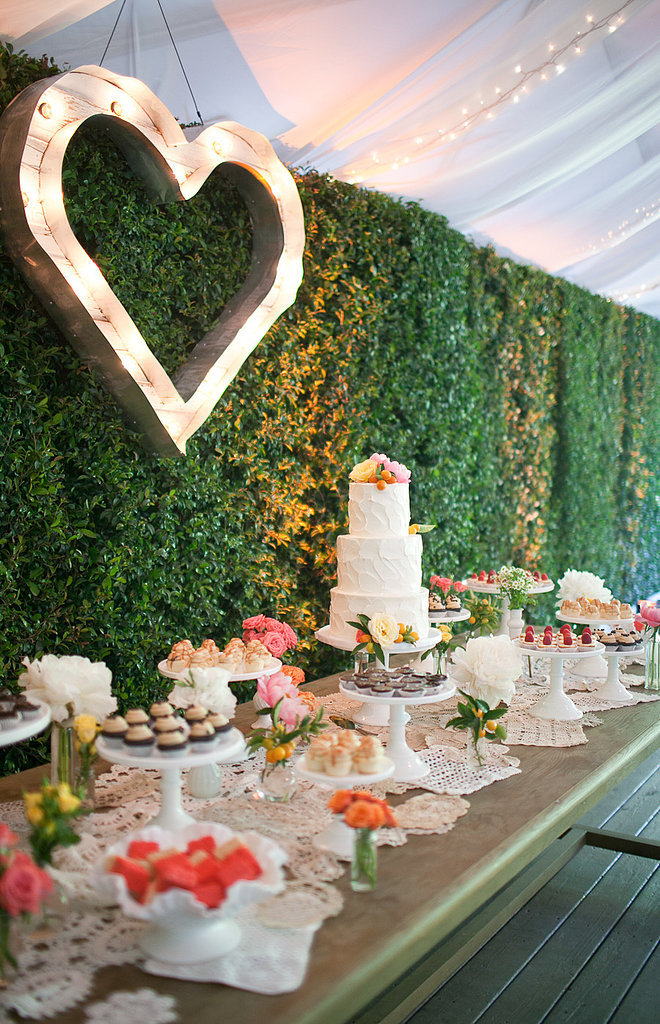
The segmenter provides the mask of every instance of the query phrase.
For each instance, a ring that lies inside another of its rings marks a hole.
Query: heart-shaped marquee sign
[[[295,182],[264,136],[232,121],[209,126],[189,143],[172,114],[143,83],[94,66],[87,66],[32,84],[12,101],[0,119],[0,220],[9,252],[30,285],[82,357],[99,369],[106,383],[141,432],[146,446],[162,455],[184,455],[186,441],[202,425],[245,360],[275,321],[294,301],[302,276],[304,229],[302,208]],[[253,226],[252,264],[248,277],[213,329],[202,338],[171,380],[95,264],[77,241],[68,223],[62,195],[62,164],[67,145],[78,127],[91,118],[99,119],[108,127],[133,167],[163,199],[186,200],[195,195],[217,165],[235,182],[249,210]]]

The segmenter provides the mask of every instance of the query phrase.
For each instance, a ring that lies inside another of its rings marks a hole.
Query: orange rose
[[[327,806],[334,813],[343,813],[353,800],[353,794],[351,790],[339,790],[335,791],[329,800]]]
[[[305,674],[303,670],[296,666],[282,665],[281,672],[289,676],[293,684],[297,686],[305,682]]]
[[[358,828],[375,829],[385,824],[386,816],[382,807],[378,804],[358,799],[348,806],[344,814],[344,819],[347,825],[353,828]]]

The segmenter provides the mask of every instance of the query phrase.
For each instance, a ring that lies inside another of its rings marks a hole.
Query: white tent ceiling
[[[0,6],[0,36],[33,55],[50,54],[61,65],[98,64],[144,80],[182,122],[234,119],[268,136],[284,161],[420,202],[479,243],[492,242],[499,252],[535,265],[660,318],[660,0],[376,0],[29,0],[4,0]]]

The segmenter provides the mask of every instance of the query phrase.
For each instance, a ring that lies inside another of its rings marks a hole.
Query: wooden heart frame
[[[0,118],[0,222],[8,251],[28,283],[83,359],[98,368],[105,382],[142,435],[145,446],[163,456],[184,455],[187,440],[203,424],[240,367],[278,317],[293,303],[302,278],[304,227],[302,208],[295,182],[264,136],[232,121],[211,125],[189,142],[173,116],[144,83],[94,66],[86,66],[33,84],[15,98]],[[78,127],[92,117],[106,124],[134,169],[165,200],[186,200],[195,195],[217,165],[235,182],[249,210],[253,228],[252,266],[242,287],[226,307],[216,325],[200,340],[172,379],[163,368],[99,270],[76,239],[67,220],[62,193],[62,165],[67,145]]]

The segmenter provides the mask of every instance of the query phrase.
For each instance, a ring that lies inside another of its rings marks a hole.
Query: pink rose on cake
[[[402,464],[398,462],[386,459],[383,467],[393,473],[398,483],[409,483],[411,476],[411,472]]]

